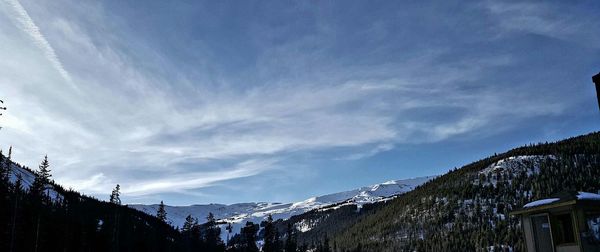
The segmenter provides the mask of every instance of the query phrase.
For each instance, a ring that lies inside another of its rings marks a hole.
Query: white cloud
[[[352,154],[344,157],[338,158],[341,160],[357,160],[367,158],[375,155],[379,153],[388,151],[393,149],[394,145],[390,143],[381,143],[383,144],[379,144],[373,148],[370,149],[365,152],[361,152]]]
[[[259,160],[251,159],[242,162],[230,169],[223,169],[218,171],[202,172],[193,172],[174,176],[166,178],[151,179],[137,182],[123,187],[123,193],[133,197],[137,196],[169,191],[179,192],[211,186],[218,182],[223,181],[253,176],[272,169],[276,162],[274,159],[263,159]]]
[[[566,2],[515,2],[487,1],[482,3],[483,8],[487,10],[498,26],[504,32],[499,32],[499,34],[514,32],[521,32],[539,35],[588,46],[593,47],[597,47],[600,42],[600,37],[595,32],[588,32],[596,29],[596,25],[600,20],[595,16],[581,13],[576,9],[571,9],[572,5]]]
[[[142,50],[135,55],[165,56],[156,48],[146,47],[120,37],[118,32],[93,36],[100,31],[112,31],[116,26],[102,9],[69,10],[70,17],[45,12],[41,14],[43,35],[25,9],[16,0],[6,0],[0,8],[15,15],[20,33],[10,24],[0,22],[0,34],[0,42],[5,50],[0,51],[0,92],[5,96],[10,110],[2,117],[3,129],[0,135],[3,144],[15,145],[15,158],[34,168],[44,154],[49,155],[57,182],[88,193],[108,193],[117,182],[122,185],[124,193],[137,196],[169,192],[186,192],[228,180],[256,175],[278,166],[282,157],[292,152],[308,152],[341,148],[352,149],[340,155],[342,159],[360,159],[390,150],[397,144],[440,141],[483,129],[494,123],[496,118],[510,117],[516,119],[536,114],[555,114],[561,112],[562,104],[549,105],[524,99],[513,101],[518,111],[505,106],[507,92],[491,84],[467,91],[461,89],[464,84],[479,81],[494,68],[513,64],[512,57],[504,55],[464,58],[446,62],[439,60],[448,52],[444,49],[429,49],[414,57],[407,57],[401,61],[376,64],[343,64],[326,57],[321,49],[307,52],[301,49],[317,45],[327,46],[329,35],[316,34],[294,42],[268,48],[258,55],[256,70],[263,83],[246,86],[235,78],[220,77],[212,83],[178,71],[186,68],[177,65],[177,59],[160,59],[161,66],[149,66],[133,55],[132,50]],[[441,113],[450,108],[460,109],[464,114],[440,122],[427,117],[413,119],[412,115],[431,108]],[[174,69],[170,76],[154,71],[152,67]],[[65,88],[64,79],[71,83],[78,83],[77,90]],[[136,172],[140,174],[153,173],[153,178],[130,176]],[[93,15],[94,27],[89,27],[88,17]],[[22,32],[35,39],[21,39]],[[224,168],[220,162],[233,163]],[[372,148],[365,152],[355,152],[366,148]]]

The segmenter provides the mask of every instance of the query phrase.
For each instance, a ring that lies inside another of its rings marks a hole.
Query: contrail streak
[[[53,66],[60,74],[72,87],[76,89],[76,88],[71,78],[69,73],[65,70],[62,64],[56,54],[54,50],[44,36],[40,31],[39,27],[36,25],[22,5],[16,0],[4,0],[4,2],[13,7],[17,14],[16,19],[21,29],[31,36],[36,44],[44,53],[46,58],[50,61]]]

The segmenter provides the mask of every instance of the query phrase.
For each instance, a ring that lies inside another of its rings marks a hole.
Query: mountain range
[[[293,216],[302,214],[315,209],[325,209],[330,206],[353,205],[360,208],[363,205],[388,200],[394,197],[412,190],[437,176],[429,176],[409,179],[387,181],[382,183],[341,192],[329,194],[321,196],[312,197],[302,201],[289,203],[269,203],[265,202],[251,203],[240,203],[227,205],[221,204],[211,204],[184,206],[165,206],[168,221],[175,227],[182,227],[186,217],[189,215],[203,221],[210,212],[222,223],[231,223],[233,228],[233,233],[239,233],[240,229],[248,221],[259,223],[266,219],[269,214],[276,220],[281,219],[285,220]],[[157,204],[149,205],[139,204],[133,204],[128,206],[151,215],[156,215],[159,205]],[[221,225],[223,238],[225,241],[227,233],[225,229],[226,225]],[[297,228],[302,232],[302,227]]]

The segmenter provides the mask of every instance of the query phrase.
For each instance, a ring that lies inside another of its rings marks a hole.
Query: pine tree
[[[118,183],[115,188],[113,190],[110,196],[110,203],[116,204],[119,205],[121,204],[120,195],[120,186]]]
[[[203,239],[208,251],[219,251],[224,250],[223,242],[220,237],[221,230],[218,226],[215,217],[210,211],[207,217],[207,221],[204,225],[205,229],[203,233]]]
[[[233,230],[233,228],[231,224],[231,223],[228,222],[226,229],[227,233],[227,240],[226,242],[228,246],[230,241],[230,236]]]
[[[47,200],[48,194],[45,192],[47,184],[50,182],[51,173],[50,175],[49,162],[46,154],[45,158],[40,165],[33,182],[30,188],[30,193],[36,198],[45,198]]]
[[[156,215],[158,219],[166,223],[167,223],[167,213],[165,209],[165,205],[164,205],[163,201],[161,201],[157,211],[157,215]]]
[[[241,233],[242,245],[243,251],[250,252],[258,252],[259,250],[257,246],[256,245],[257,233],[259,229],[259,225],[253,223],[248,221],[244,227],[241,230],[240,235]]]
[[[11,160],[12,156],[12,146],[9,147],[9,151],[6,161],[5,159],[6,163],[5,164],[7,169],[10,169]]]
[[[13,194],[20,194],[23,190],[23,179],[21,174],[19,172],[16,176],[16,180],[15,183],[12,188]]]
[[[274,252],[279,250],[278,246],[279,240],[278,234],[273,224],[273,219],[271,215],[269,214],[266,221],[262,223],[262,225],[264,229],[264,244],[262,250],[265,252]]]
[[[286,239],[285,248],[285,252],[295,252],[298,250],[295,232],[294,233],[293,225],[290,223],[288,223],[286,233]]]
[[[14,247],[16,232],[18,213],[19,201],[22,190],[23,190],[22,185],[22,178],[21,174],[17,174],[17,178],[15,184],[13,188],[14,203],[13,208],[13,214],[11,222],[11,234],[9,247],[9,251],[14,251]]]
[[[212,225],[212,224],[216,223],[216,220],[213,213],[212,212],[209,212],[208,216],[207,214],[207,223],[208,225]]]
[[[8,188],[10,183],[9,181],[10,175],[10,171],[12,150],[12,146],[10,147],[9,148],[9,152],[7,157],[5,159],[3,155],[2,156],[2,152],[0,149],[0,183],[2,183],[2,186]]]
[[[0,150],[0,248],[7,247],[6,242],[7,238],[9,227],[8,225],[9,221],[9,214],[10,190],[9,191],[10,184],[8,181],[8,169],[5,168],[4,158]]]
[[[46,155],[43,160],[39,167],[38,176],[39,177],[46,183],[49,183],[50,181],[51,173],[50,175],[49,163],[47,155]]]
[[[35,229],[36,231],[35,236],[34,251],[38,251],[40,240],[40,234],[42,222],[42,218],[41,214],[43,209],[42,203],[43,204],[49,205],[49,198],[48,194],[44,192],[51,176],[50,172],[48,159],[46,154],[43,160],[39,167],[39,171],[38,171],[30,189],[30,193],[33,197],[38,203],[36,211],[38,212],[36,224]]]
[[[186,218],[181,231],[184,233],[189,232],[191,231],[193,227],[198,225],[198,221],[190,215],[189,214]]]
[[[120,240],[120,229],[121,215],[118,207],[114,209],[114,215],[111,240],[112,250],[115,251],[119,250],[120,244],[119,246]],[[112,191],[110,197],[110,203],[114,204],[119,205],[121,204],[120,195],[120,186],[118,183],[115,188]]]

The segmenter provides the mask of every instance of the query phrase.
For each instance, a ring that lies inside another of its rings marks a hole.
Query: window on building
[[[553,220],[553,225],[552,229],[554,236],[555,244],[557,245],[571,243],[575,243],[575,237],[572,219],[571,214],[563,214],[559,215],[553,216],[554,222]]]

